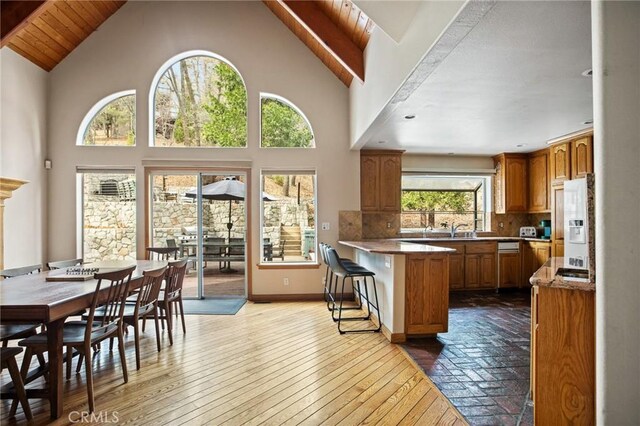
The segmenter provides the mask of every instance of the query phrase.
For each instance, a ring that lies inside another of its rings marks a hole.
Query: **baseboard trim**
[[[324,294],[320,293],[310,293],[306,294],[266,294],[252,295],[247,299],[253,302],[270,302],[293,301],[324,301]],[[345,300],[353,300],[353,294],[345,294]]]
[[[381,328],[382,334],[392,343],[397,344],[406,342],[406,333],[393,333],[382,323]],[[379,319],[372,311],[371,316],[377,324],[381,324]]]

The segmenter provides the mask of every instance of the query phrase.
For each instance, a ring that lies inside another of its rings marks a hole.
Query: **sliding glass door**
[[[246,268],[245,255],[246,217],[244,195],[244,187],[245,175],[241,173],[224,174],[193,171],[185,172],[162,171],[151,173],[150,195],[151,199],[150,244],[159,247],[176,246],[179,256],[188,258],[188,268],[184,283],[184,298],[209,298],[246,297]]]

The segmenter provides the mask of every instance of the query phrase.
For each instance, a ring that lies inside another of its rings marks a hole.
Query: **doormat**
[[[185,299],[183,300],[185,315],[235,315],[246,302],[246,299],[242,298],[207,298],[196,300]]]

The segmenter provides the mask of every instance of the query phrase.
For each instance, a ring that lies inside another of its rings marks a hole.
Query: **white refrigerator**
[[[587,200],[587,178],[569,180],[564,182],[564,230],[565,236],[564,267],[567,268],[588,270],[590,261],[589,256],[589,226]]]

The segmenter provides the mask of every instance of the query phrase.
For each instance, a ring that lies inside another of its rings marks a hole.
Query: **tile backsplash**
[[[366,213],[359,211],[339,211],[339,240],[354,240],[388,238],[400,237],[400,214],[394,213]],[[546,220],[550,219],[550,213],[532,214],[523,213],[513,214],[498,214],[492,213],[491,220],[492,228],[491,232],[497,236],[518,236],[520,227],[525,226],[533,226],[538,227],[541,220]],[[498,226],[501,221],[504,227]]]

